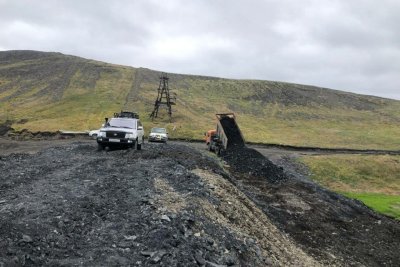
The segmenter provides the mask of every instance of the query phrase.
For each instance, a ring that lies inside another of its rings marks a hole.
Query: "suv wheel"
[[[104,150],[105,147],[103,147],[105,146],[99,143],[98,144],[97,150],[100,151]]]

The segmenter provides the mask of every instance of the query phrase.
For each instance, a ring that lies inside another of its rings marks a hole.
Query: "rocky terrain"
[[[400,225],[398,221],[376,214],[357,201],[347,199],[319,187],[297,172],[291,172],[287,161],[276,165],[254,150],[242,147],[227,153],[222,160],[202,149],[197,149],[189,144],[145,144],[142,151],[124,150],[97,151],[94,140],[64,140],[59,142],[44,141],[43,150],[34,145],[31,152],[28,148],[20,149],[20,153],[9,153],[12,148],[4,145],[0,155],[0,266],[97,266],[101,265],[120,266],[315,266],[323,265],[353,266],[395,266],[400,260]],[[29,146],[35,142],[18,142]]]

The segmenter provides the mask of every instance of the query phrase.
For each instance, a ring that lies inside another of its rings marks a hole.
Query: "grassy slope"
[[[176,124],[179,128],[174,134],[180,137],[200,139],[205,130],[214,127],[215,113],[230,112],[236,112],[240,127],[247,141],[267,143],[275,143],[305,146],[340,147],[380,149],[399,149],[400,122],[400,103],[396,101],[389,101],[377,104],[375,109],[358,110],[342,105],[325,106],[314,103],[307,105],[280,103],[279,98],[271,99],[267,102],[260,96],[276,89],[276,83],[265,81],[242,81],[190,76],[171,76],[170,86],[178,95],[178,105],[174,106],[174,123],[169,124],[167,119],[157,120],[159,124],[169,127]],[[135,104],[141,110],[145,110],[144,114],[149,114],[152,110],[158,84],[157,77],[153,74],[153,82],[143,81],[140,88],[140,100]],[[375,101],[382,100],[371,98]]]
[[[4,89],[0,92],[0,122],[9,119],[14,121],[13,127],[18,130],[25,129],[32,131],[56,131],[61,129],[82,130],[98,126],[103,118],[119,110],[124,103],[127,95],[131,88],[135,69],[76,58],[53,54],[48,58],[43,58],[31,60],[26,60],[16,63],[2,63],[0,69],[13,69],[17,67],[26,72],[26,78],[21,79],[22,73],[9,77],[5,75],[0,76],[0,85]],[[34,79],[38,72],[45,73],[44,77]],[[60,84],[52,80],[67,80],[67,84]],[[7,96],[11,96],[15,94],[11,99],[3,99]],[[23,119],[28,121],[25,123],[17,123]]]
[[[400,219],[400,156],[393,156],[383,155],[379,156],[367,155],[337,155],[333,156],[314,156],[304,157],[300,160],[308,166],[312,174],[312,178],[322,185],[330,189],[348,196],[362,201],[368,206],[380,212]]]
[[[178,96],[177,105],[173,107],[173,120],[171,124],[163,111],[159,114],[165,116],[152,123],[147,116],[152,111],[158,85],[158,73],[150,70],[112,65],[59,54],[40,54],[30,59],[21,58],[2,60],[0,51],[0,122],[11,118],[14,122],[13,127],[18,130],[26,128],[32,131],[52,131],[60,129],[83,130],[98,128],[104,118],[123,108],[133,109],[140,113],[146,130],[150,129],[153,125],[167,126],[172,137],[181,138],[202,139],[203,132],[214,127],[215,113],[228,112],[236,112],[240,127],[247,141],[305,146],[338,147],[380,149],[400,149],[398,138],[400,134],[400,102],[301,85],[266,81],[233,80],[185,75],[170,75],[170,87]],[[17,123],[22,119],[27,119],[27,123]],[[132,87],[136,90],[135,94],[131,93]],[[58,81],[67,81],[60,85]],[[175,125],[176,131],[171,130]]]

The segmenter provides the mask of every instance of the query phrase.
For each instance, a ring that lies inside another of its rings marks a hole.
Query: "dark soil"
[[[205,151],[199,151],[189,146],[176,144],[145,144],[142,151],[126,150],[97,151],[95,141],[88,140],[52,146],[34,154],[0,154],[0,266],[105,266],[303,266],[336,265],[396,266],[400,259],[400,225],[398,221],[376,214],[357,201],[353,201],[321,188],[299,174],[288,172],[294,168],[282,162],[280,168],[254,150],[245,148],[228,151],[224,158],[229,167],[223,168],[220,160]],[[27,145],[44,142],[46,147],[52,141],[18,142]]]
[[[145,266],[155,264],[162,266],[267,266],[303,265],[314,261],[283,236],[266,220],[258,230],[246,225],[248,219],[258,209],[249,202],[244,206],[231,204],[244,197],[224,177],[228,176],[220,166],[218,161],[184,145],[146,144],[142,151],[127,150],[97,151],[94,140],[45,149],[33,155],[15,154],[0,156],[0,266],[69,266],[73,265],[94,266],[104,265],[119,266]],[[279,240],[287,249],[283,252],[261,233],[275,233],[271,240]],[[252,213],[246,214],[247,207],[252,207]]]
[[[0,136],[4,136],[5,135],[10,131],[12,130],[11,125],[12,125],[12,121],[8,120],[5,122],[0,124]]]
[[[223,157],[227,161],[231,167],[231,171],[236,174],[260,178],[263,180],[265,179],[271,183],[277,183],[286,180],[287,176],[284,172],[282,167],[277,166],[267,159],[260,153],[254,149],[245,147],[237,146],[233,145],[233,148],[227,150]]]
[[[283,232],[287,233],[302,246],[305,251],[322,261],[330,258],[339,261],[341,265],[390,266],[396,266],[400,261],[400,223],[393,219],[377,214],[358,201],[349,199],[333,192],[322,188],[300,174],[298,170],[290,172],[293,168],[293,162],[283,160],[279,167],[253,149],[244,148],[228,151],[224,158],[230,166],[232,182],[263,210]]]
[[[25,129],[24,129],[20,131],[15,131],[13,128],[6,133],[5,137],[12,140],[21,141],[42,140],[49,140],[66,139],[75,137],[72,135],[62,135],[59,131],[53,132],[46,131],[42,132],[32,132]]]

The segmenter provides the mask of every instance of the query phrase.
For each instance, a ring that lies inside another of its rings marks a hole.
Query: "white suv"
[[[105,147],[116,146],[122,146],[134,148],[140,151],[144,142],[144,130],[142,124],[138,118],[121,117],[115,117],[110,119],[111,120],[106,119],[106,122],[101,129],[100,129],[96,139],[100,150],[104,149]]]

